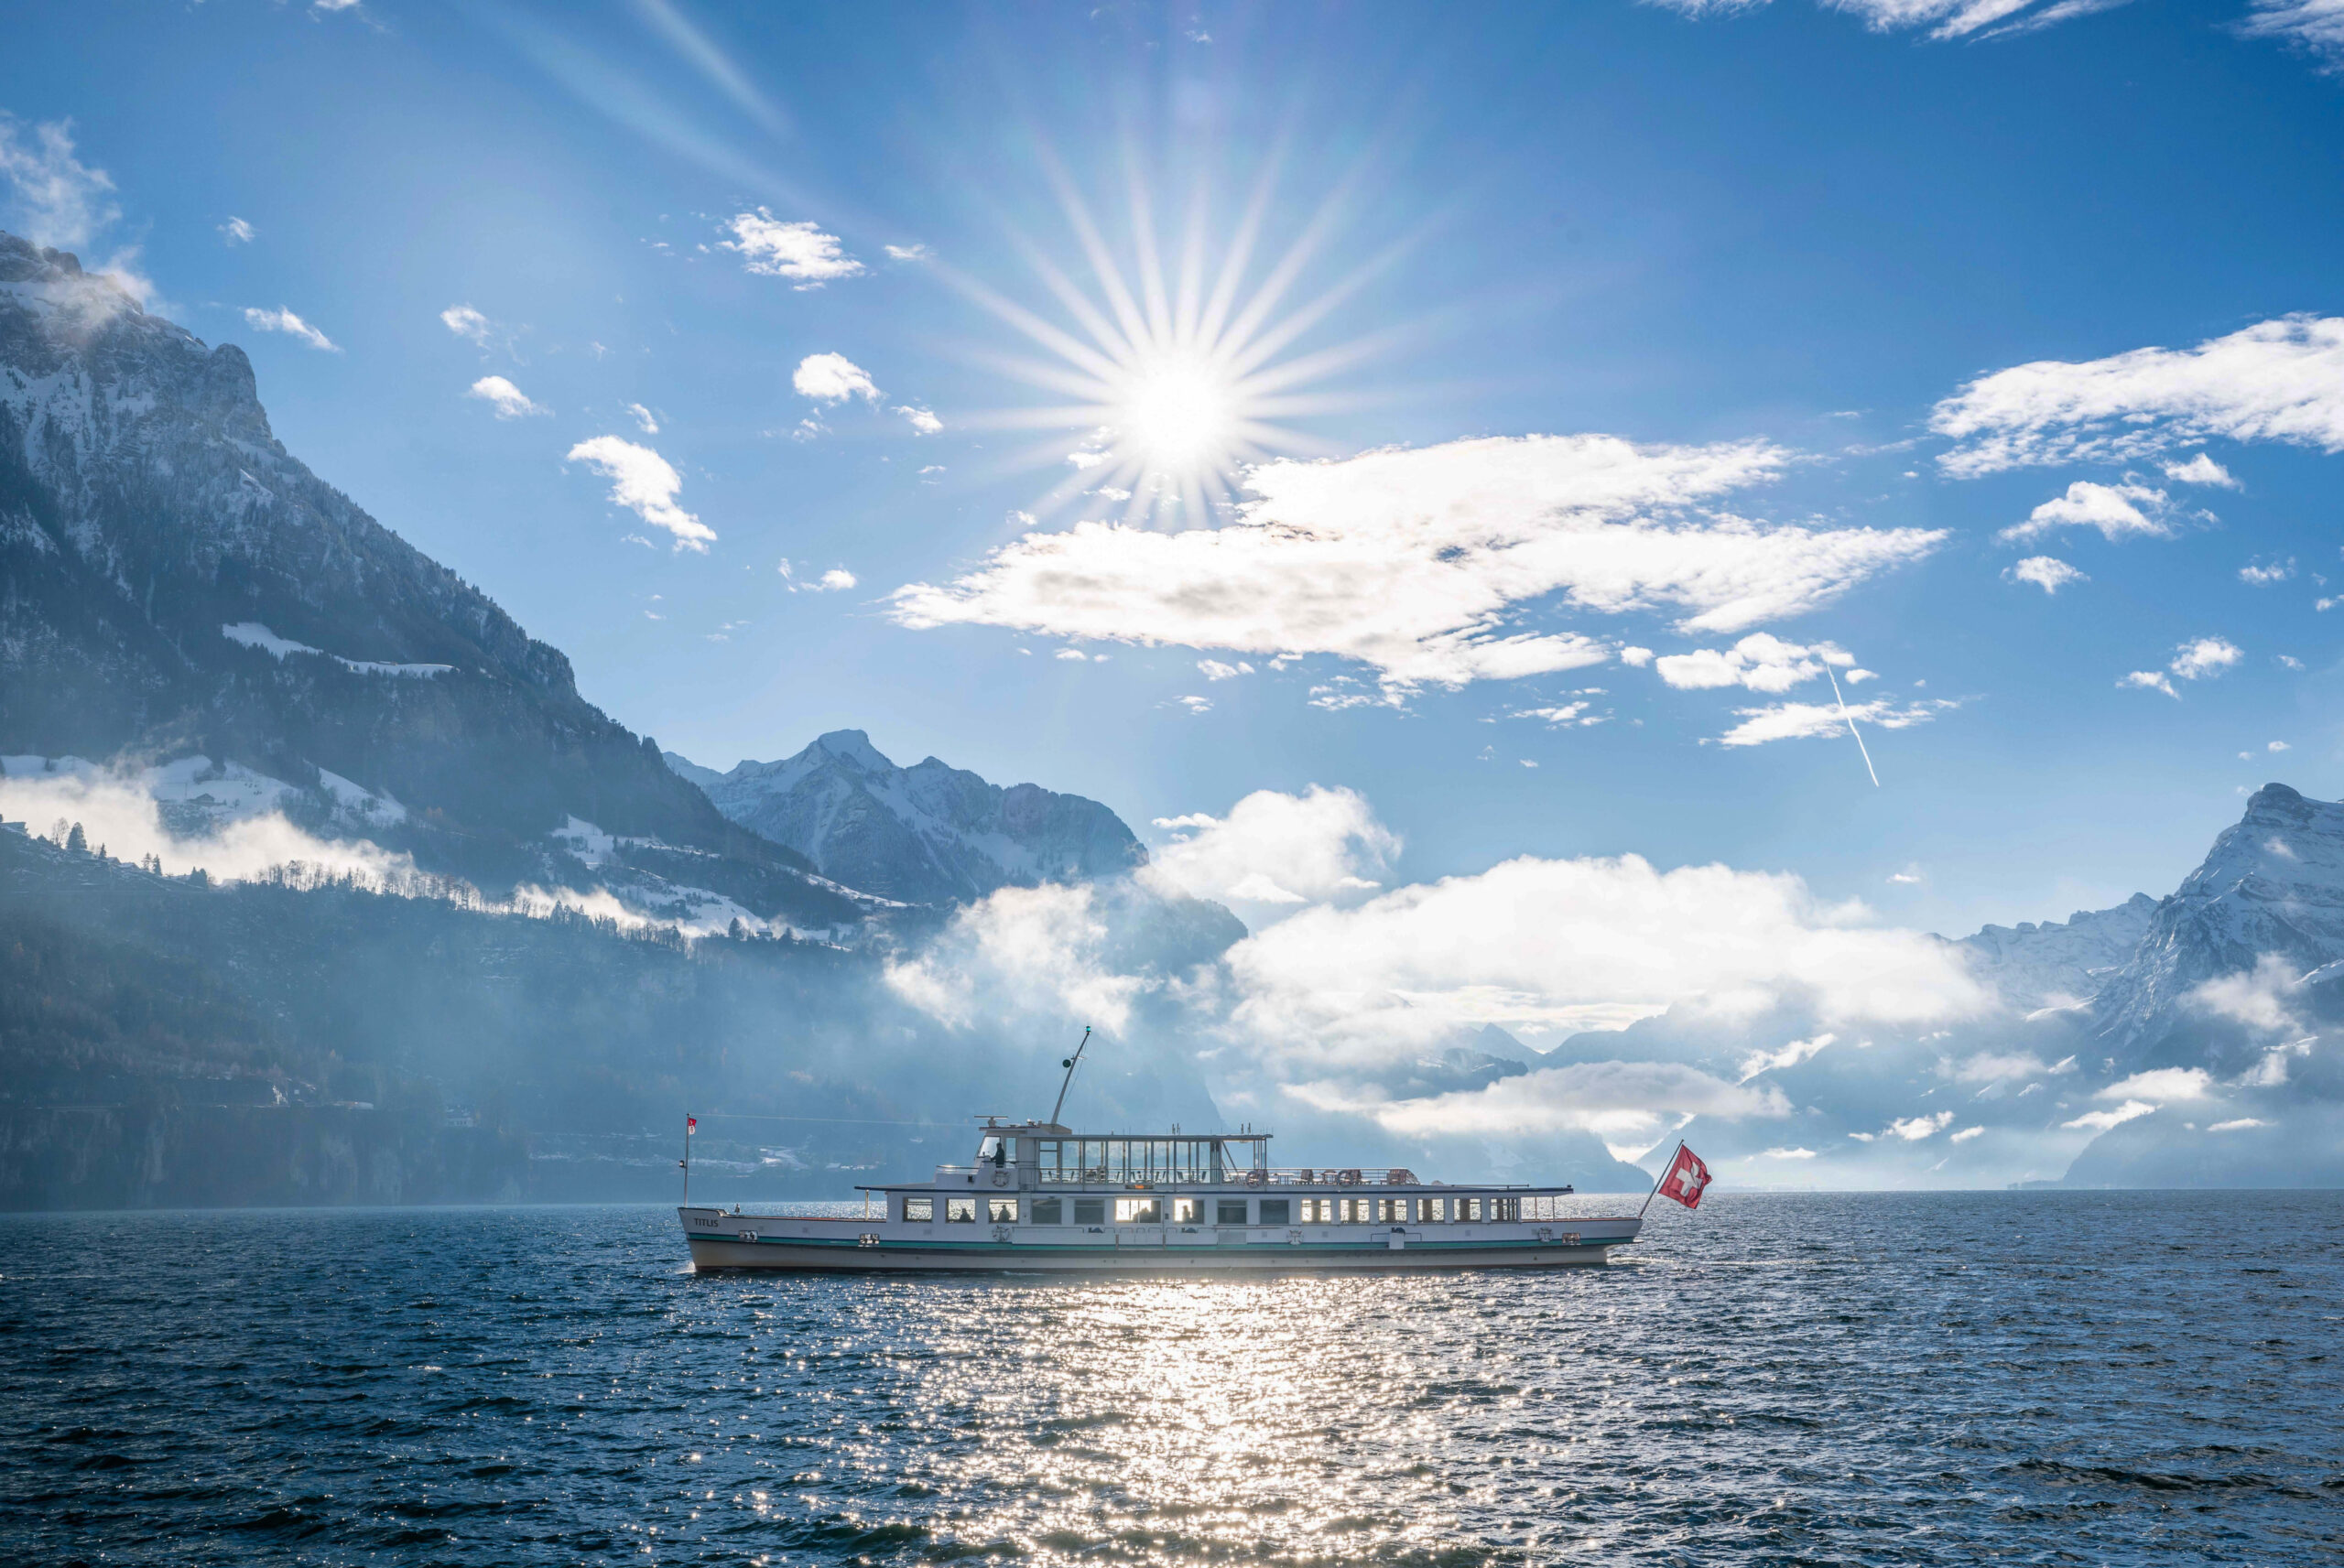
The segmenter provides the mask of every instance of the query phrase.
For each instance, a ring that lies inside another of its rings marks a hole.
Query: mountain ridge
[[[669,768],[700,785],[720,811],[735,823],[808,857],[828,877],[873,892],[919,903],[967,903],[1006,886],[1096,879],[1127,873],[1147,863],[1146,849],[1111,807],[1084,797],[1051,792],[1029,782],[1003,787],[933,756],[903,769],[877,751],[862,730],[828,731],[788,758],[768,762],[745,760],[722,774],[671,752],[664,755]]]

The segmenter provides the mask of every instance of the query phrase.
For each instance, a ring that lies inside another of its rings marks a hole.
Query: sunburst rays
[[[1296,347],[1389,258],[1378,256],[1318,294],[1297,299],[1302,279],[1328,247],[1342,201],[1340,190],[1325,200],[1275,261],[1256,269],[1275,189],[1274,171],[1263,175],[1216,254],[1209,192],[1200,181],[1188,204],[1177,250],[1167,254],[1149,184],[1134,171],[1127,176],[1126,232],[1112,242],[1069,178],[1052,168],[1058,202],[1080,254],[1080,276],[1024,232],[1012,238],[1056,308],[1055,318],[962,276],[953,282],[1029,343],[1026,351],[979,351],[977,358],[1009,382],[1054,396],[1055,402],[971,414],[963,424],[1043,433],[1005,460],[1019,470],[1059,469],[1063,474],[1035,504],[1045,514],[1078,506],[1119,512],[1123,519],[1205,525],[1238,492],[1247,467],[1275,457],[1334,454],[1340,448],[1293,422],[1360,406],[1362,395],[1332,384],[1373,351],[1381,336],[1362,337],[1298,353]]]

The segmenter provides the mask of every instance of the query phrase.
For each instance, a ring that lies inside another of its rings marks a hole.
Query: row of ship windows
[[[1312,1224],[1428,1224],[1518,1220],[1523,1217],[1520,1197],[1405,1197],[1236,1199],[1177,1196],[1168,1200],[1169,1223],[1226,1226]],[[1024,1224],[1091,1226],[1107,1224],[1112,1203],[1113,1224],[1138,1225],[1167,1224],[1167,1200],[1160,1197],[1039,1197],[948,1196],[907,1196],[901,1199],[901,1219],[909,1222],[934,1222],[939,1202],[947,1223]]]

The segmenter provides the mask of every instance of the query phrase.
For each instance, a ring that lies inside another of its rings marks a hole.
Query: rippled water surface
[[[1609,1270],[1241,1281],[692,1277],[670,1211],[637,1207],[159,1215],[0,1218],[0,1561],[164,1563],[2306,1563],[2344,1561],[2344,1194],[1720,1196],[1694,1216],[1659,1205],[1645,1240]]]

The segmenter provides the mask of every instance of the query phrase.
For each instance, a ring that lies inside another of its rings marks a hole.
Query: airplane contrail
[[[1826,671],[1830,679],[1840,714],[1857,742],[1870,775],[1876,788],[1880,787],[1880,782],[1864,743],[1837,685],[1836,675],[1827,664]]]

